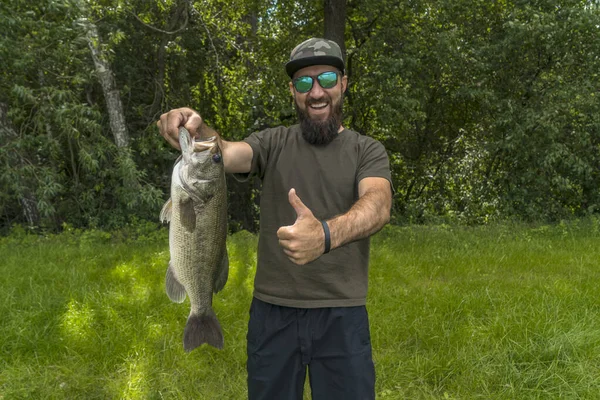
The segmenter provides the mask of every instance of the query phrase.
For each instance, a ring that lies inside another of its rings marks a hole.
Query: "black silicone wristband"
[[[330,250],[331,242],[330,235],[330,231],[327,223],[323,220],[324,221],[321,221],[323,228],[325,236],[325,249],[323,254],[325,254],[329,252]]]

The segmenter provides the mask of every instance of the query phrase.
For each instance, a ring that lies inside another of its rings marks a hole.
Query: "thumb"
[[[313,215],[309,208],[305,205],[297,195],[293,187],[288,194],[289,201],[295,211],[297,215],[297,219],[301,219],[307,216]]]
[[[204,121],[200,115],[194,112],[190,114],[185,115],[182,113],[183,122],[182,125],[189,131],[192,137],[197,137],[201,136],[201,127]]]

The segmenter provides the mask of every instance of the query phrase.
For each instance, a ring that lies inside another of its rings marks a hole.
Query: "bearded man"
[[[308,373],[313,399],[375,399],[375,376],[366,303],[368,283],[369,238],[389,222],[392,197],[392,184],[387,154],[383,146],[374,139],[345,128],[342,124],[343,96],[348,86],[341,50],[334,41],[312,37],[295,47],[285,68],[291,79],[289,85],[300,124],[289,127],[280,126],[253,133],[242,142],[220,141],[225,169],[242,181],[256,175],[262,180],[258,258],[247,336],[248,398],[252,400],[302,399],[305,379]],[[178,128],[184,125],[193,136],[207,128],[198,113],[187,107],[163,114],[157,124],[161,133],[170,144],[178,148]]]

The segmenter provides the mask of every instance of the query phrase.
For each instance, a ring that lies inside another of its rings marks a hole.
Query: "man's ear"
[[[347,89],[347,76],[345,75],[344,74],[341,81],[342,85],[342,93],[345,93]]]
[[[291,95],[294,96],[294,89],[293,84],[290,80],[289,85],[289,87]]]

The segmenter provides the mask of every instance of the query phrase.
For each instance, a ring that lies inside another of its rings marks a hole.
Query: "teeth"
[[[323,108],[327,106],[327,103],[315,103],[310,105],[313,108]]]

